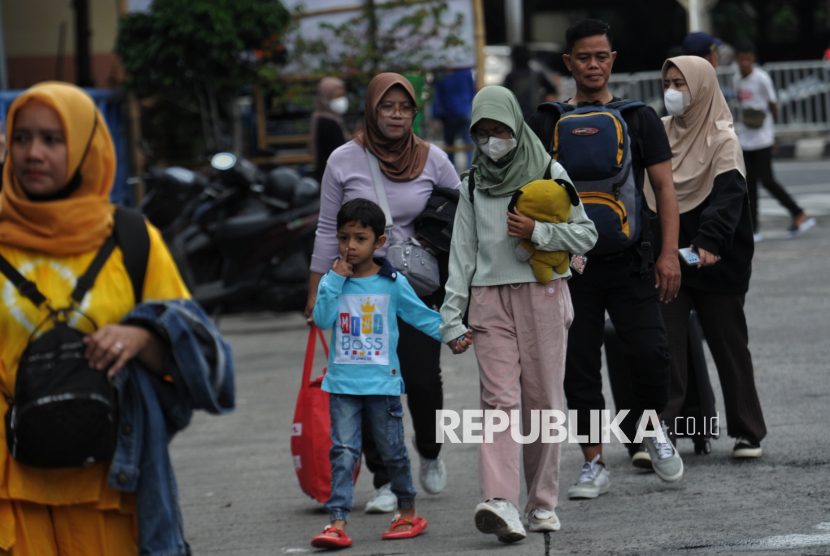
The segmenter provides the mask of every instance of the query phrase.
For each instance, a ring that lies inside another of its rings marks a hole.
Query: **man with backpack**
[[[642,409],[661,413],[666,405],[670,378],[667,340],[659,303],[675,298],[681,280],[677,246],[679,219],[671,168],[672,153],[662,123],[654,111],[641,103],[618,99],[609,92],[608,83],[616,53],[611,48],[610,25],[598,20],[584,20],[573,23],[566,33],[566,53],[562,56],[577,85],[577,94],[565,103],[542,103],[528,123],[556,159],[566,168],[600,234],[596,246],[582,259],[571,264],[578,269],[569,282],[575,317],[569,332],[564,388],[569,408],[577,412],[575,432],[586,441],[580,442],[585,459],[579,482],[568,490],[569,498],[595,498],[609,490],[609,474],[603,462],[599,434],[591,434],[591,411],[605,409],[602,392],[601,359],[605,314],[607,310],[624,347],[626,364],[631,370],[631,386]],[[636,466],[651,465],[662,480],[675,481],[682,477],[684,464],[665,434],[644,439],[642,446],[628,445]],[[643,209],[642,189],[645,171],[655,191],[660,219],[652,223]],[[664,241],[661,253],[652,253],[650,225],[660,225]]]

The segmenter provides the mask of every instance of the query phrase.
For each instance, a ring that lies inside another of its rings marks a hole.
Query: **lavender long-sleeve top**
[[[338,242],[336,236],[336,218],[341,205],[352,199],[361,197],[378,203],[367,155],[361,146],[354,141],[350,141],[333,152],[328,161],[321,185],[321,203],[320,214],[310,271],[325,274],[339,256]],[[402,241],[414,235],[414,220],[424,209],[433,189],[437,187],[456,189],[460,187],[460,179],[446,154],[437,146],[431,144],[427,162],[420,176],[410,182],[393,182],[383,175],[383,181],[394,225],[392,235],[396,241]],[[376,252],[376,256],[385,256],[386,250],[386,246]]]

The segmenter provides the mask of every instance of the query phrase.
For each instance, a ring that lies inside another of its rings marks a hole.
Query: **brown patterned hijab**
[[[383,97],[391,87],[398,85],[405,89],[413,103],[417,105],[414,88],[407,79],[397,73],[382,73],[373,78],[368,87],[365,102],[365,119],[364,134],[354,139],[358,144],[372,152],[379,160],[381,170],[392,182],[409,182],[420,176],[426,164],[430,148],[429,144],[417,137],[411,129],[408,134],[399,139],[392,140],[383,135],[378,125],[377,119],[378,115],[377,108]]]

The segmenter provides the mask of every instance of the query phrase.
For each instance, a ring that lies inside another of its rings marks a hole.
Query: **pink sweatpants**
[[[500,409],[510,415],[511,410],[521,409],[523,435],[529,434],[530,410],[557,409],[563,412],[563,384],[568,330],[573,319],[573,310],[566,280],[558,280],[546,284],[528,283],[472,288],[469,318],[480,375],[481,405],[482,410]],[[553,509],[557,506],[559,473],[560,443],[541,443],[541,437],[535,442],[523,445],[513,440],[509,427],[504,432],[493,432],[493,443],[480,443],[480,459],[479,476],[482,500],[501,498],[509,500],[518,508],[520,485],[519,458],[523,448],[524,469],[528,493],[526,513],[537,509]]]

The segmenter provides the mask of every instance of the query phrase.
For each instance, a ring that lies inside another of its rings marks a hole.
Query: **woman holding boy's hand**
[[[512,194],[531,181],[554,178],[570,181],[564,169],[553,160],[524,121],[516,99],[509,90],[491,85],[481,90],[473,101],[471,134],[476,146],[472,161],[473,169],[465,174],[453,232],[446,297],[441,312],[444,324],[441,328],[442,337],[457,354],[475,338],[481,388],[482,410],[521,411],[522,423],[531,423],[531,411],[563,408],[563,384],[567,331],[574,316],[567,283],[571,270],[544,284],[538,282],[529,263],[517,260],[516,250],[522,238],[530,239],[538,249],[583,254],[592,248],[598,236],[581,203],[573,207],[567,224],[538,223],[517,211],[507,213]],[[559,444],[536,441],[523,446],[513,441],[509,428],[492,433],[493,442],[480,444],[479,479],[482,503],[476,507],[475,522],[480,531],[496,535],[501,542],[517,542],[526,536],[518,511],[520,451],[523,451],[528,500],[525,510],[531,531],[554,531],[561,527],[555,512],[558,490]],[[469,303],[470,334],[461,321]],[[473,200],[467,195],[469,179],[476,180]]]

